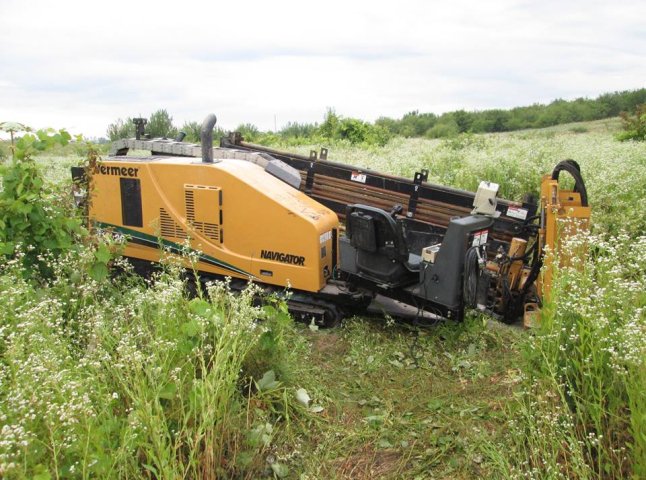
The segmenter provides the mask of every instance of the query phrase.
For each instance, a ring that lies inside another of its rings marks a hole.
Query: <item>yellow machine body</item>
[[[137,138],[118,140],[112,144],[111,156],[84,171],[78,167],[72,169],[78,203],[85,205],[93,225],[126,235],[125,256],[138,260],[134,266],[146,268],[162,260],[166,250],[178,256],[187,268],[195,268],[203,279],[209,275],[227,276],[295,290],[289,301],[290,311],[300,319],[330,326],[348,314],[365,311],[378,294],[447,318],[463,319],[465,308],[477,308],[511,323],[524,314],[526,326],[539,323],[541,307],[552,294],[554,267],[575,262],[582,252],[567,252],[561,248],[564,238],[589,227],[590,214],[587,193],[579,165],[573,159],[562,160],[541,183],[540,208],[529,200],[522,204],[496,202],[497,186],[488,183],[475,195],[425,183],[427,172],[417,172],[413,181],[372,172],[357,173],[356,167],[316,159],[316,154],[305,157],[245,143],[236,134],[220,139],[220,147],[213,149],[212,132],[216,119],[212,113],[202,123],[200,146],[176,140],[143,138],[145,121],[137,118]],[[559,188],[559,173],[568,172],[574,179],[573,190]],[[150,157],[128,156],[130,150],[150,150]],[[347,222],[341,235],[338,213]],[[410,210],[404,216],[405,202]]]
[[[94,225],[122,233],[129,237],[124,256],[155,262],[160,260],[160,243],[175,254],[191,249],[199,260],[195,266],[200,272],[246,279],[313,292],[321,290],[332,273],[335,262],[338,218],[334,212],[266,172],[262,167],[244,160],[228,160],[206,163],[193,158],[169,157],[116,157],[101,161],[93,168],[90,186],[89,216]]]

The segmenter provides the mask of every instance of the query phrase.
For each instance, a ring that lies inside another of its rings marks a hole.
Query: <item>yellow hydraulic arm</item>
[[[541,185],[541,227],[539,233],[540,248],[544,252],[543,269],[543,275],[537,280],[538,290],[544,300],[550,300],[555,260],[560,265],[568,265],[572,260],[564,250],[560,248],[565,239],[589,228],[591,210],[588,205],[587,192],[581,176],[578,164],[572,160],[565,160],[558,164],[551,175],[544,175]],[[566,171],[574,177],[575,185],[571,191],[559,188],[559,175],[561,171]]]

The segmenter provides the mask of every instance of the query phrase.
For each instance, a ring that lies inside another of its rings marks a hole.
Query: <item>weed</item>
[[[645,408],[643,389],[646,349],[643,333],[646,327],[644,287],[646,283],[646,237],[633,238],[621,233],[615,237],[589,236],[572,239],[567,247],[580,252],[581,244],[591,245],[591,249],[584,267],[561,267],[556,277],[554,303],[543,309],[542,327],[535,337],[528,340],[524,347],[527,360],[525,389],[511,413],[510,429],[513,441],[505,461],[507,471],[518,477],[529,470],[534,478],[626,478],[633,474],[640,478],[645,471],[644,454],[646,446],[643,435]],[[630,262],[617,262],[618,258],[630,258]]]

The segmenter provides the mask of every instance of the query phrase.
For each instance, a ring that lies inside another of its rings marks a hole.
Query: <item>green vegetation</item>
[[[623,125],[623,131],[617,135],[617,138],[622,141],[631,140],[642,141],[646,140],[646,102],[636,107],[634,115],[631,115],[625,112],[620,113]]]
[[[640,213],[646,210],[646,196],[642,193],[646,184],[646,147],[643,142],[617,142],[614,137],[621,127],[618,118],[580,124],[569,124],[537,130],[491,134],[463,134],[447,139],[411,139],[393,138],[384,148],[366,147],[360,149],[344,143],[336,144],[329,152],[329,159],[411,178],[421,169],[429,169],[429,182],[475,191],[483,178],[500,184],[500,197],[521,201],[527,192],[537,195],[542,175],[549,173],[560,159],[571,158],[581,163],[589,197],[593,200],[592,220],[597,230],[614,234],[624,231],[635,237],[646,232],[646,216]],[[310,150],[318,150],[318,145],[308,144],[292,148],[296,152],[307,155]],[[572,128],[586,128],[588,133],[573,133]]]
[[[22,280],[21,270],[12,263],[3,269],[1,280],[3,318],[1,351],[3,389],[0,399],[3,439],[0,448],[0,470],[5,478],[218,478],[282,467],[277,461],[268,466],[263,455],[274,444],[274,427],[288,428],[302,407],[295,399],[296,388],[290,388],[282,376],[272,383],[262,383],[262,374],[254,381],[249,372],[263,366],[263,357],[269,350],[271,359],[288,355],[284,343],[293,329],[282,305],[260,309],[252,305],[254,289],[233,297],[223,285],[214,285],[199,298],[188,300],[176,269],[169,268],[149,287],[129,277],[98,281],[86,273],[98,250],[66,256],[50,263],[56,277],[46,285],[34,285]]]
[[[34,133],[24,133],[12,147],[13,153],[11,162],[0,167],[3,188],[0,192],[0,256],[6,258],[15,258],[17,250],[21,250],[20,258],[25,275],[47,275],[50,270],[47,260],[57,257],[73,248],[75,239],[82,233],[81,223],[78,219],[57,215],[52,215],[52,211],[62,200],[60,193],[50,188],[45,182],[32,158],[35,153],[44,151],[58,145],[66,145],[72,137],[64,130],[58,132],[42,130]]]
[[[608,237],[601,234],[580,236],[572,240],[561,254],[565,256],[581,251],[582,243],[592,250],[583,265],[564,266],[558,272],[553,303],[544,308],[541,327],[534,338],[523,345],[526,377],[516,403],[510,410],[509,439],[496,445],[493,455],[507,478],[519,477],[525,472],[531,472],[539,478],[631,478],[643,478],[646,473],[646,341],[644,337],[646,297],[646,236],[633,237],[623,234]]]
[[[113,123],[108,126],[107,131],[108,140],[113,141],[124,138],[135,138],[135,126],[130,116],[124,120],[122,119],[118,119]]]
[[[1,236],[4,260],[0,269],[0,384],[0,417],[1,421],[0,468],[1,478],[179,478],[211,478],[286,470],[281,462],[265,462],[263,454],[274,442],[273,426],[288,425],[308,410],[289,383],[296,363],[293,346],[303,341],[296,334],[283,301],[268,299],[263,308],[254,306],[259,289],[251,286],[239,296],[230,294],[227,284],[211,284],[191,300],[186,294],[188,284],[172,256],[149,285],[129,273],[130,267],[117,256],[122,239],[97,232],[92,238],[82,227],[69,195],[53,189],[32,157],[35,150],[42,151],[70,140],[65,131],[21,135],[11,162],[3,167]],[[114,277],[108,276],[108,266],[123,273]]]
[[[381,117],[372,124],[359,119],[342,117],[332,109],[328,109],[321,124],[294,123],[290,122],[278,132],[262,132],[253,124],[241,124],[234,130],[241,133],[246,141],[266,145],[294,146],[313,143],[330,145],[385,146],[393,136],[436,138],[450,138],[467,133],[494,133],[546,127],[616,117],[621,114],[627,124],[627,133],[621,135],[621,139],[643,139],[644,133],[643,106],[646,102],[646,89],[603,94],[595,99],[578,98],[572,101],[556,100],[547,105],[538,104],[506,110],[496,109],[477,111],[458,110],[439,115],[414,111],[407,113],[400,119]],[[147,132],[153,137],[175,137],[178,131],[187,133],[186,141],[199,142],[200,125],[197,121],[187,122],[178,130],[172,123],[172,117],[163,109],[151,114]],[[119,119],[108,127],[108,137],[112,140],[134,136],[134,127],[129,117],[126,121]],[[216,137],[225,134],[223,130],[216,128]],[[629,112],[637,112],[633,120]]]
[[[173,124],[171,115],[164,109],[159,109],[151,114],[147,120],[146,131],[152,138],[162,137],[163,138],[175,138],[179,130]],[[117,140],[123,138],[133,138],[135,135],[135,127],[131,117],[124,119],[118,119],[107,127],[107,135],[110,141]],[[198,128],[198,139],[199,137],[199,126]]]
[[[558,99],[547,105],[536,104],[507,110],[497,109],[470,112],[463,110],[448,112],[439,116],[431,113],[410,112],[398,120],[384,118],[377,120],[376,124],[384,126],[393,133],[406,137],[418,137],[441,138],[453,136],[462,133],[492,133],[553,126],[576,122],[596,120],[618,116],[622,112],[632,112],[641,104],[646,102],[646,89],[603,94],[595,99],[578,98],[572,101]]]
[[[174,138],[177,134],[177,130],[173,125],[171,116],[164,108],[152,113],[148,119],[148,123],[146,126],[146,132],[153,138],[161,137],[168,138]]]
[[[541,328],[530,333],[473,316],[461,324],[448,323],[422,329],[381,318],[352,318],[338,328],[324,331],[305,325],[293,325],[280,301],[269,299],[264,309],[253,305],[253,289],[233,297],[224,284],[213,284],[191,299],[185,293],[191,281],[182,276],[171,255],[152,282],[133,276],[118,255],[122,239],[76,230],[68,231],[74,246],[49,253],[48,246],[30,239],[14,243],[0,269],[0,475],[4,478],[248,478],[343,479],[456,478],[613,479],[646,477],[646,294],[646,193],[646,143],[616,141],[621,121],[614,119],[510,133],[484,134],[465,133],[446,139],[392,137],[383,145],[335,139],[330,159],[406,176],[428,167],[430,181],[473,190],[482,178],[500,182],[503,197],[517,199],[537,189],[541,178],[561,159],[573,158],[581,164],[593,212],[593,231],[565,246],[562,255],[587,245],[587,256],[573,267],[566,265],[557,271],[555,300],[544,308]],[[22,171],[21,189],[3,179],[2,201],[15,201],[28,190],[33,210],[46,209],[46,224],[59,229],[66,219],[77,219],[70,197],[61,193],[70,188],[68,166],[85,162],[87,147],[51,146],[58,141],[44,139],[53,154],[5,162],[3,173]],[[304,142],[314,135],[309,127],[293,124],[292,131],[303,136],[295,150],[305,153],[319,145]],[[48,271],[37,274],[23,258],[37,246]],[[338,132],[343,120],[328,111],[326,132]],[[122,274],[102,276],[99,262]],[[10,238],[4,223],[0,233]],[[13,208],[12,219],[23,215]]]

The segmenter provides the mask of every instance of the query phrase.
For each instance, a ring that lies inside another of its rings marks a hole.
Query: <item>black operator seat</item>
[[[393,208],[393,213],[390,214],[383,210],[378,208],[360,204],[347,205],[346,212],[346,235],[350,240],[351,245],[359,251],[382,255],[403,265],[410,271],[418,271],[421,257],[410,253],[405,241],[400,223],[395,220],[394,214],[402,210]]]

